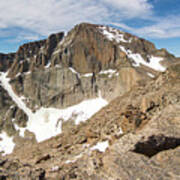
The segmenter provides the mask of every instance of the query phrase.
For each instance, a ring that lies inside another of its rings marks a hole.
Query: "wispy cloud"
[[[108,5],[114,9],[119,10],[119,15],[124,17],[127,18],[133,18],[135,17],[144,18],[152,14],[153,12],[153,6],[146,0],[102,0],[103,2],[108,4]],[[143,13],[143,17],[142,15]]]
[[[160,17],[155,16],[154,9],[153,5],[147,0],[84,0],[82,1],[66,0],[6,0],[0,2],[0,37],[5,37],[14,35],[14,40],[20,41],[24,39],[31,40],[35,40],[40,37],[44,37],[52,33],[70,29],[76,24],[83,22],[87,22],[104,24],[108,24],[112,23],[135,34],[145,37],[163,38],[172,37],[180,37],[180,15],[176,16],[158,18]],[[151,25],[138,28],[131,27],[126,24],[126,20],[130,19],[145,19],[152,21]],[[21,30],[13,30],[17,28]]]
[[[83,1],[79,1],[75,2],[74,0],[27,0],[29,1],[23,0],[8,0],[0,2],[0,28],[20,27],[26,29],[45,35],[56,31],[60,31],[62,29],[67,29],[71,28],[75,24],[84,21],[102,22],[104,19],[108,18],[108,12],[105,7],[95,3],[90,0]]]
[[[151,13],[152,7],[146,0],[129,0],[123,1],[119,0],[84,0],[82,1],[66,0],[14,0],[6,0],[0,2],[0,27],[1,29],[5,28],[18,27],[29,30],[42,35],[48,35],[48,34],[62,30],[69,30],[73,26],[78,23],[82,22],[105,23],[110,22],[112,17],[116,18],[116,20],[120,20],[122,18],[127,18],[140,17],[141,19],[141,14],[147,15]]]
[[[127,24],[119,23],[111,23],[116,26],[124,29],[137,35],[144,36],[142,37],[156,38],[160,38],[158,39],[165,38],[171,38],[180,37],[180,15],[176,16],[170,16],[163,18],[156,17],[158,18],[153,17],[156,19],[152,25],[146,26],[140,28],[136,28],[125,25]]]

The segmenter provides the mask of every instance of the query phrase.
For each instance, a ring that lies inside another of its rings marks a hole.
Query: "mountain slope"
[[[9,172],[5,167],[17,159],[21,162],[16,162],[18,177],[27,177],[27,174],[23,175],[22,168],[25,172],[32,171],[33,173],[38,172],[37,178],[41,175],[47,179],[87,179],[91,180],[98,179],[108,180],[121,179],[172,179],[179,179],[180,143],[180,131],[179,133],[180,124],[180,63],[167,68],[169,69],[154,80],[149,81],[145,86],[144,84],[135,87],[130,91],[112,101],[108,105],[87,121],[77,126],[68,126],[64,125],[62,134],[41,143],[40,144],[28,145],[16,148],[13,154],[8,156],[8,161],[4,161],[4,168],[2,174],[9,173],[9,177],[13,176],[15,172],[9,168]]]
[[[65,129],[69,132],[70,128],[89,118],[103,107],[118,97],[124,95],[136,86],[143,85],[156,78],[169,67],[179,61],[175,57],[163,49],[157,50],[153,44],[145,40],[124,32],[105,26],[83,23],[76,26],[69,32],[65,36],[63,32],[51,35],[45,40],[25,44],[14,54],[1,54],[0,65],[0,89],[2,93],[0,95],[1,100],[0,129],[1,132],[0,137],[5,137],[0,145],[1,151],[6,151],[9,147],[4,144],[6,138],[11,144],[11,148],[16,145],[15,149],[25,143],[32,145],[56,135]],[[88,107],[88,112],[85,108]]]

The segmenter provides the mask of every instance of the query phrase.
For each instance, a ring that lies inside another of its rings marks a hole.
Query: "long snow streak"
[[[19,108],[23,110],[28,116],[31,116],[32,115],[32,111],[28,108],[27,107],[25,103],[24,103],[20,97],[15,94],[9,82],[11,80],[7,77],[7,73],[1,73],[0,77],[0,81],[3,88],[7,91],[9,95]]]
[[[10,78],[7,78],[7,73],[0,73],[0,80],[1,84],[18,107],[24,111],[28,117],[28,121],[27,126],[26,128],[21,128],[16,125],[15,126],[16,130],[18,130],[20,135],[24,136],[25,129],[26,130],[28,130],[34,133],[38,142],[51,138],[52,136],[56,136],[57,134],[61,133],[61,129],[62,121],[66,121],[70,119],[74,120],[74,124],[76,125],[87,120],[88,119],[102,108],[108,104],[109,103],[100,96],[94,99],[85,100],[78,104],[67,108],[66,109],[46,108],[41,107],[41,108],[34,113],[33,114],[32,110],[27,107],[23,100],[23,98],[18,96],[13,90],[9,82]],[[7,151],[9,154],[9,149],[7,145]],[[5,140],[5,138],[1,141],[6,141],[7,137]],[[6,151],[6,147],[2,150]],[[0,147],[1,149],[1,144]]]

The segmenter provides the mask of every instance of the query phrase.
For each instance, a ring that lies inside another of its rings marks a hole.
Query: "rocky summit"
[[[50,35],[47,39],[25,44],[20,47],[16,53],[0,54],[0,180],[18,179],[29,180],[67,180],[72,179],[85,180],[180,180],[180,59],[171,54],[166,49],[156,49],[155,45],[148,41],[125,32],[106,26],[83,23],[76,26],[67,33],[62,32]]]

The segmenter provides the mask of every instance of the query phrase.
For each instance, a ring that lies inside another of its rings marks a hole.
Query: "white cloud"
[[[141,17],[141,14],[148,15],[151,11],[152,8],[150,4],[148,4],[147,0],[111,0],[95,0],[97,1],[88,0],[79,1],[69,0],[10,0],[0,1],[0,29],[4,28],[19,27],[35,33],[39,33],[41,35],[47,35],[51,33],[63,30],[69,30],[73,26],[81,22],[106,23],[110,22],[112,16],[118,19],[123,17],[130,18],[137,17]]]
[[[180,15],[178,16],[172,16],[160,18],[157,17],[152,25],[146,26],[139,28],[135,28],[125,25],[127,24],[119,23],[111,23],[114,25],[129,31],[130,32],[137,35],[145,37],[154,38],[171,38],[180,37]]]
[[[120,11],[119,13],[125,17],[128,18],[139,17],[143,18],[152,14],[152,12],[153,6],[146,0],[102,0],[106,3],[107,3],[114,8]],[[143,16],[142,15],[143,13]]]
[[[46,35],[53,32],[71,28],[74,24],[79,23],[83,21],[101,22],[105,17],[105,20],[108,16],[107,10],[103,6],[97,5],[89,0],[76,2],[72,0],[28,0],[8,0],[0,2],[0,28],[15,27],[19,27],[23,28]],[[99,14],[103,14],[100,17]]]
[[[85,0],[81,1],[67,0],[6,0],[0,2],[0,37],[14,36],[15,37],[14,41],[29,40],[35,40],[53,33],[66,30],[66,31],[73,27],[76,24],[83,22],[87,22],[103,24],[110,24],[113,19],[114,24],[118,25],[123,28],[135,34],[145,37],[163,38],[168,37],[180,37],[180,15],[176,17],[174,16],[161,18],[154,16],[153,11],[153,7],[148,0]],[[146,19],[152,21],[152,25],[139,28],[135,28],[127,26],[124,22],[128,19],[132,19],[137,18]]]

